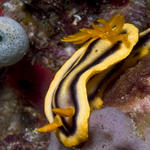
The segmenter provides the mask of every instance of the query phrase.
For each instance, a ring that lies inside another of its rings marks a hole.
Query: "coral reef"
[[[150,26],[149,18],[150,8],[150,1],[146,0],[94,0],[96,1],[88,0],[22,0],[0,0],[0,16],[3,16],[11,18],[19,22],[25,31],[29,40],[30,46],[27,55],[22,60],[22,61],[12,66],[0,68],[0,122],[1,126],[0,137],[0,149],[4,150],[8,149],[13,150],[19,149],[28,150],[51,150],[56,149],[68,150],[63,145],[62,146],[52,134],[49,139],[49,134],[39,134],[35,133],[34,129],[43,125],[46,123],[43,113],[43,97],[55,73],[74,52],[79,47],[74,45],[60,42],[63,37],[76,32],[81,28],[85,27],[90,27],[91,23],[99,18],[109,19],[114,13],[120,13],[125,16],[127,22],[132,23],[139,28],[140,32],[146,29]],[[130,69],[112,86],[110,86],[104,97],[104,107],[114,107],[112,108],[104,108],[103,110],[93,112],[90,119],[90,134],[89,138],[92,140],[75,149],[88,150],[88,148],[95,150],[98,142],[103,149],[108,149],[112,144],[114,150],[150,150],[147,148],[149,141],[150,124],[149,109],[149,56],[148,56],[135,67]],[[120,132],[122,132],[121,138],[118,140],[116,136],[120,136]],[[116,129],[116,125],[120,125],[121,128]],[[110,134],[103,133],[107,130]],[[128,136],[130,140],[124,139]],[[124,125],[126,120],[126,122],[129,126]],[[127,133],[121,131],[124,129]],[[115,132],[110,129],[114,128]],[[5,64],[1,66],[7,66]]]
[[[44,104],[44,100],[43,100],[48,89],[50,83],[53,78],[54,74],[51,70],[46,68],[37,62],[36,61],[33,65],[27,60],[25,59],[23,60],[11,67],[12,68],[8,70],[6,79],[9,86],[16,90],[17,94],[23,99],[25,100],[24,103],[25,105],[29,106],[29,105],[37,109],[41,112],[43,112]]]

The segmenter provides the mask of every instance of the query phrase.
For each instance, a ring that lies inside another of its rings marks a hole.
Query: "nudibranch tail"
[[[123,16],[119,14],[115,14],[109,21],[103,19],[99,19],[96,21],[102,25],[103,26],[97,25],[96,26],[93,22],[92,25],[92,29],[84,28],[79,30],[81,31],[73,35],[67,36],[69,37],[65,37],[61,40],[64,42],[71,42],[75,44],[81,44],[87,41],[88,39],[93,38],[97,39],[99,38],[108,40],[113,43],[114,43],[118,41],[123,41],[128,48],[130,43],[128,40],[128,35],[126,33],[120,34],[120,33],[122,30],[125,20]]]
[[[76,110],[72,107],[69,107],[65,109],[57,108],[52,109],[53,112],[58,115],[66,117],[72,117],[74,115],[75,111]]]
[[[76,51],[73,55],[60,69],[56,74],[50,86],[45,98],[45,112],[46,116],[50,123],[55,123],[56,116],[58,116],[61,122],[60,127],[57,127],[55,132],[57,136],[65,146],[70,147],[75,146],[85,141],[88,137],[88,121],[90,114],[92,105],[99,108],[103,105],[103,101],[99,98],[91,102],[87,93],[87,82],[91,80],[92,77],[100,73],[101,75],[100,80],[104,78],[107,73],[107,70],[118,63],[129,55],[133,47],[136,43],[138,39],[138,29],[131,24],[124,24],[124,18],[120,15],[116,15],[112,17],[111,21],[99,20],[102,26],[92,24],[92,29],[88,29],[84,28],[80,30],[80,32],[65,38],[61,41],[68,42],[72,42],[77,44],[86,42],[81,48]],[[93,91],[93,84],[91,84],[91,91]],[[118,26],[119,21],[123,22]]]
[[[59,127],[63,125],[62,124],[61,119],[57,116],[55,117],[53,122],[40,128],[36,129],[37,132],[45,133],[50,132],[55,130]]]

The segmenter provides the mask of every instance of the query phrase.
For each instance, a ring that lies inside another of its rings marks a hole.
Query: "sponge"
[[[0,67],[3,67],[8,66],[14,64],[20,60],[21,59],[22,59],[25,54],[26,54],[29,47],[29,43],[28,38],[24,30],[20,24],[14,20],[10,18],[6,17],[0,17]]]

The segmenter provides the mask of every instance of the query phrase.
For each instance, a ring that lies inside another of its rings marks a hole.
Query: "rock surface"
[[[34,132],[35,127],[40,127],[46,123],[44,116],[39,110],[43,103],[42,99],[43,98],[47,88],[47,82],[50,82],[54,74],[62,65],[75,51],[80,46],[76,46],[69,43],[64,43],[60,42],[61,38],[68,35],[76,32],[83,27],[90,27],[91,23],[95,21],[99,18],[109,19],[113,14],[120,13],[125,16],[127,22],[134,24],[142,31],[149,27],[150,1],[146,0],[108,0],[110,1],[102,0],[46,0],[0,0],[0,16],[6,16],[14,19],[22,25],[27,34],[29,40],[30,46],[29,52],[23,62],[29,61],[29,68],[22,65],[18,67],[14,66],[0,69],[0,122],[1,126],[0,135],[0,150],[20,150],[46,150],[48,147],[48,150],[68,150],[58,141],[53,134],[49,139],[49,134],[38,134]],[[89,134],[89,140],[77,148],[83,150],[101,150],[100,147],[105,150],[150,150],[148,149],[150,138],[150,119],[149,110],[150,88],[149,84],[150,70],[150,56],[148,56],[135,67],[128,70],[104,95],[104,107],[102,110],[94,111],[90,117]],[[13,81],[13,86],[8,87],[8,82],[10,86],[10,80]],[[27,81],[22,84],[18,81],[24,81],[23,80]],[[40,78],[44,79],[42,84]],[[41,89],[42,86],[46,87]],[[7,80],[9,76],[9,81]]]

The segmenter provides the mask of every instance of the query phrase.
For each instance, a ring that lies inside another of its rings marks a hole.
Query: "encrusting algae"
[[[80,49],[76,51],[72,57],[66,62],[56,74],[50,86],[45,99],[45,113],[48,120],[50,124],[36,130],[39,132],[50,132],[54,130],[56,135],[60,140],[66,147],[70,147],[75,146],[85,141],[88,137],[88,120],[92,109],[98,109],[102,107],[103,102],[101,98],[89,99],[89,95],[94,87],[95,86],[95,82],[87,88],[87,83],[94,77],[98,74],[100,74],[100,80],[104,79],[109,71],[113,67],[128,56],[132,50],[133,46],[137,43],[138,39],[138,29],[134,25],[125,23],[124,17],[119,14],[116,14],[108,21],[100,18],[97,22],[101,24],[99,25],[92,24],[92,29],[88,29],[84,28],[79,31],[81,32],[68,36],[61,40],[64,42],[71,42],[75,44],[84,44]]]

